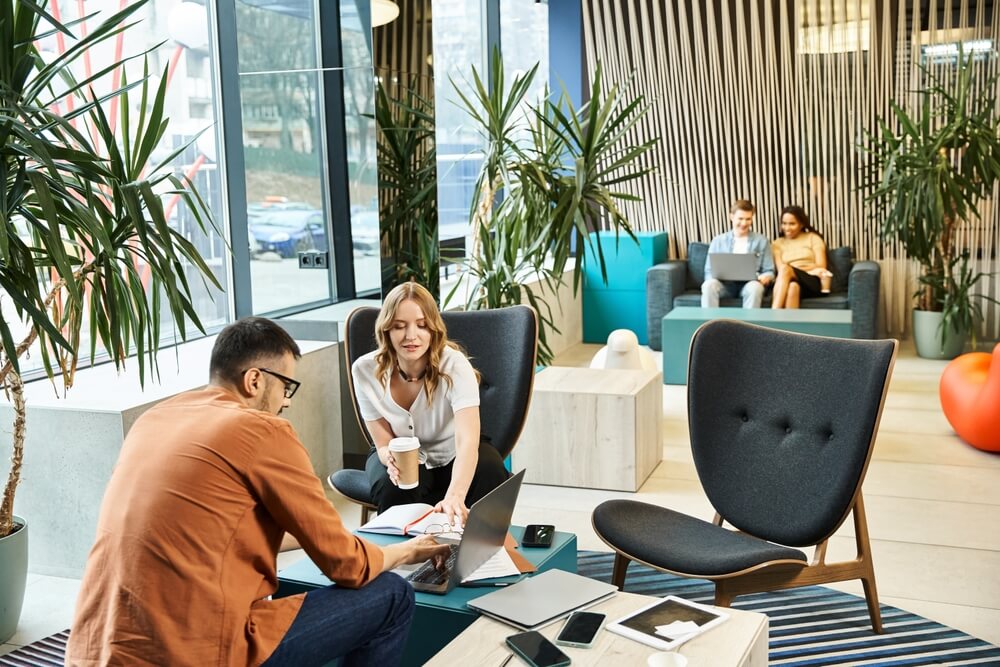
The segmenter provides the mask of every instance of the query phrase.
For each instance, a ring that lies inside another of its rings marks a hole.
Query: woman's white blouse
[[[371,422],[384,417],[396,436],[414,436],[419,439],[422,451],[427,455],[426,466],[432,468],[444,466],[454,459],[456,452],[454,415],[458,410],[480,405],[478,384],[472,365],[460,351],[447,346],[442,353],[441,370],[452,378],[451,385],[442,377],[438,385],[430,405],[423,387],[408,411],[394,402],[388,387],[381,384],[375,376],[376,367],[374,351],[357,359],[352,366],[352,376],[362,420]]]

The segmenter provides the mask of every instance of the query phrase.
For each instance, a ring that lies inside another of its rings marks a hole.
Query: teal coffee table
[[[416,610],[410,636],[403,657],[402,665],[422,665],[475,621],[480,614],[467,607],[466,602],[499,589],[486,587],[472,588],[456,587],[445,596],[416,592]],[[544,549],[521,547],[518,551],[540,570],[559,569],[575,573],[577,568],[577,540],[575,534],[556,532],[552,546]],[[274,597],[283,597],[331,585],[330,581],[307,556],[297,563],[280,571],[278,578],[279,588]],[[376,544],[387,545],[401,541],[405,538],[365,533],[362,537]],[[525,528],[511,525],[510,533],[520,543]]]
[[[663,383],[668,384],[686,384],[688,357],[691,340],[696,330],[705,322],[715,319],[728,319],[744,321],[775,329],[815,335],[842,338],[851,338],[851,310],[801,309],[777,309],[709,308],[677,307],[662,318],[662,347]]]

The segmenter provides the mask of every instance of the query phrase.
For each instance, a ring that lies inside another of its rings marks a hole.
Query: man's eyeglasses
[[[291,399],[302,384],[298,381],[276,372],[268,368],[258,367],[257,370],[276,377],[284,383],[284,397],[287,399]],[[247,369],[243,371],[244,374],[251,369]]]

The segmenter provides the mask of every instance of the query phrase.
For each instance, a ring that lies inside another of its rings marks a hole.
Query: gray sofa
[[[828,267],[834,274],[831,293],[822,297],[803,299],[800,308],[825,309],[848,309],[852,311],[852,338],[874,339],[877,332],[877,311],[880,277],[880,267],[876,262],[868,261],[853,262],[851,247],[842,247],[828,250]],[[701,300],[700,287],[704,279],[704,265],[707,258],[708,245],[703,243],[690,243],[687,260],[673,260],[648,268],[646,275],[647,325],[649,345],[653,350],[661,350],[661,319],[677,306],[699,307]],[[740,307],[740,299],[722,299],[721,306]],[[770,289],[763,302],[766,307],[770,305]]]

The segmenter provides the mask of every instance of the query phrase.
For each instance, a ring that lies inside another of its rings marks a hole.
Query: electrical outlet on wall
[[[298,252],[299,269],[326,269],[329,265],[328,251],[309,250],[311,251],[302,251]]]

